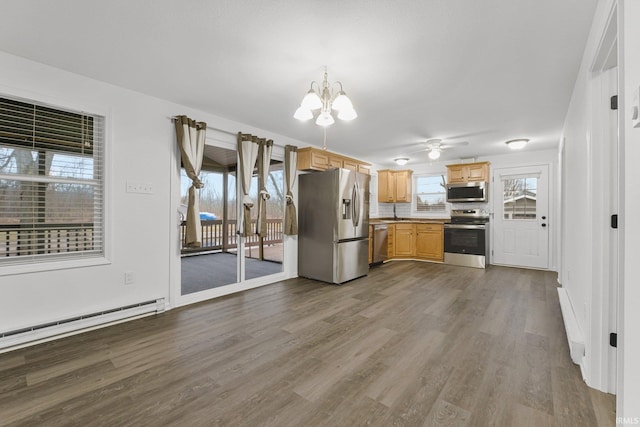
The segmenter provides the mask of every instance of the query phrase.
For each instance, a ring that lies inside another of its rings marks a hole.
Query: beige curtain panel
[[[286,145],[285,148],[285,170],[286,192],[285,228],[283,232],[287,235],[297,235],[298,231],[297,214],[293,196],[293,190],[295,185],[297,173],[297,153],[298,149],[296,146]]]
[[[242,223],[238,230],[244,238],[252,234],[251,225],[251,209],[254,204],[249,195],[251,187],[251,179],[255,167],[259,149],[258,138],[249,134],[243,134],[238,132],[238,148],[240,163],[239,162],[240,172],[240,176],[243,194],[243,198],[242,202],[244,207],[243,214]]]
[[[259,142],[258,169],[258,183],[259,187],[258,204],[258,214],[256,226],[256,234],[262,237],[267,237],[267,201],[271,198],[266,188],[266,184],[268,177],[273,145],[273,141],[261,139]]]
[[[206,133],[206,123],[202,122],[197,122],[185,116],[177,116],[175,120],[175,124],[177,140],[181,153],[182,163],[188,177],[192,180],[192,184],[189,189],[186,222],[186,238],[185,247],[201,247],[201,230],[199,200],[199,193],[197,190],[204,186],[198,177],[202,165]]]

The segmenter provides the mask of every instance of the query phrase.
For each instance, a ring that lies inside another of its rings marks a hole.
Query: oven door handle
[[[485,225],[479,224],[444,224],[444,228],[447,229],[486,229]]]

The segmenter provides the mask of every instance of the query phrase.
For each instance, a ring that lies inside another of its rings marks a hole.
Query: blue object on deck
[[[215,214],[207,212],[200,212],[200,219],[203,220],[216,220],[217,218]]]

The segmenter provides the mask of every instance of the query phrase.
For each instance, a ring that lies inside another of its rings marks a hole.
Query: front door
[[[513,266],[545,269],[549,267],[549,205],[548,164],[528,167],[495,169],[493,182],[494,192],[492,197],[494,215],[493,228],[494,232],[493,259],[492,263]]]

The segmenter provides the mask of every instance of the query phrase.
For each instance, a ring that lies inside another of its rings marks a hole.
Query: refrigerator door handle
[[[359,190],[357,182],[355,182],[352,190],[352,194],[353,206],[352,205],[353,213],[352,220],[354,227],[357,227],[359,223],[360,217],[360,211]]]

